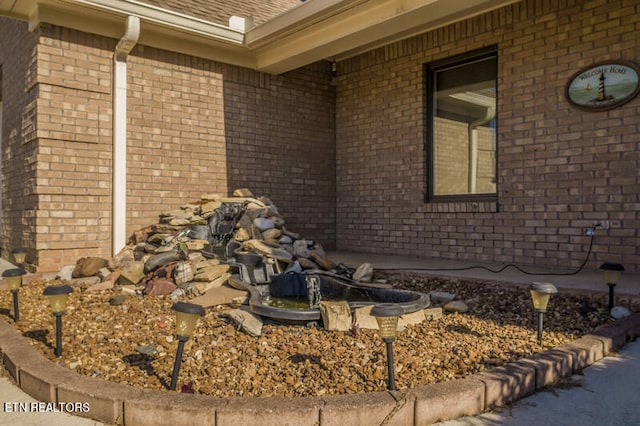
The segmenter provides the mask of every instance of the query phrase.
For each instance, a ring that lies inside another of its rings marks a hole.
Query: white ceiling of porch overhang
[[[259,25],[245,31],[217,24],[195,17],[163,9],[136,0],[0,0],[0,15],[28,21],[32,28],[43,22],[119,39],[125,30],[126,16],[132,15],[141,18],[140,44],[183,53],[250,68],[273,74],[280,74],[323,59],[338,61],[399,40],[489,11],[522,0],[309,0]]]

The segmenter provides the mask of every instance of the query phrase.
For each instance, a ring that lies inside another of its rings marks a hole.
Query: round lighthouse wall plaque
[[[601,111],[615,108],[633,99],[640,91],[640,67],[633,62],[622,60],[613,60],[594,64],[579,71],[570,78],[566,86],[565,93],[567,100],[574,106],[582,110],[595,111]]]

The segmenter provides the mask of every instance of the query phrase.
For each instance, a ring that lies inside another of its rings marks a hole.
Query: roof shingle
[[[201,19],[221,25],[228,26],[230,16],[253,17],[253,21],[256,26],[302,3],[302,0],[269,0],[267,1],[259,0],[148,0],[142,0],[143,3]]]

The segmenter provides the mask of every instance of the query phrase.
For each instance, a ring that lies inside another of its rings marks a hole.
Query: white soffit
[[[17,0],[0,0],[0,15],[2,15],[22,20],[27,20],[35,7],[34,2],[29,1],[25,1],[21,2]]]

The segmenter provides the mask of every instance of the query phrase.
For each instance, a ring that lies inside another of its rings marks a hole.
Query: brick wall
[[[249,187],[257,195],[267,195],[277,204],[287,221],[287,228],[334,248],[335,230],[334,116],[335,95],[328,63],[318,63],[282,76],[273,76],[138,45],[128,59],[128,93],[127,234],[158,221],[160,212],[174,209],[207,193],[227,194],[238,187]],[[25,24],[14,24],[20,26],[20,36],[30,38],[34,58],[37,53],[37,77],[20,70],[9,72],[3,62],[5,85],[13,78],[31,81],[30,86],[21,88],[17,94],[7,93],[6,98],[22,97],[22,137],[14,143],[24,148],[30,175],[14,177],[16,182],[27,182],[28,186],[15,184],[15,190],[3,191],[9,211],[4,210],[13,234],[22,232],[27,240],[21,243],[33,252],[27,260],[41,271],[54,270],[83,256],[111,256],[111,165],[112,155],[111,86],[114,40],[43,24],[33,34],[27,33]],[[29,227],[15,228],[20,223],[28,222]],[[15,111],[12,103],[6,110]]]
[[[340,62],[336,88],[331,85],[328,63],[319,63],[278,77],[136,45],[129,60],[128,233],[157,220],[159,213],[210,192],[226,193],[243,185],[272,198],[288,220],[291,229],[331,247],[374,252],[569,267],[581,264],[589,242],[582,231],[596,220],[610,220],[613,229],[598,232],[589,268],[605,261],[621,262],[630,270],[640,270],[638,243],[640,98],[608,112],[586,113],[570,108],[563,96],[565,82],[579,68],[600,60],[621,58],[638,62],[640,55],[640,6],[634,1],[528,0]],[[53,269],[87,255],[110,256],[111,200],[111,58],[116,41],[45,25],[30,34],[25,25],[3,19],[2,54],[4,119],[3,180],[4,248],[28,247],[32,261],[42,270]],[[425,203],[423,64],[493,44],[498,45],[498,202]],[[8,46],[22,53],[8,56]]]
[[[56,269],[65,264],[73,264],[79,258],[85,256],[106,256],[110,255],[111,191],[111,60],[115,41],[101,38],[58,27],[43,25],[38,28],[39,42],[37,49],[38,60],[37,139],[37,180],[36,193],[38,197],[37,226],[36,230],[38,258],[34,260],[40,270]]]
[[[619,108],[604,112],[581,112],[569,106],[563,94],[566,81],[580,68],[605,59],[625,59],[640,63],[640,4],[634,0],[590,1],[567,0],[555,2],[528,0],[339,62],[337,85],[337,212],[338,248],[384,253],[478,261],[511,262],[574,268],[582,263],[590,241],[583,230],[597,220],[610,220],[612,228],[608,231],[597,231],[589,267],[596,268],[604,261],[621,262],[630,270],[640,271],[639,225],[640,97]],[[423,64],[490,45],[498,45],[498,202],[425,203],[424,110]]]
[[[3,30],[3,35],[0,39],[0,66],[2,70],[1,88],[3,109],[2,120],[2,199],[3,215],[2,242],[5,256],[12,249],[23,247],[27,248],[35,246],[37,199],[35,192],[36,176],[36,147],[35,134],[36,122],[35,107],[37,95],[36,78],[36,52],[37,38],[27,31],[27,24],[0,17],[0,26]]]
[[[330,64],[320,63],[280,76],[272,76],[236,67],[139,46],[133,52],[129,60],[130,161],[129,178],[130,231],[145,225],[161,211],[174,208],[187,201],[199,199],[205,193],[227,194],[237,188],[248,187],[257,195],[267,195],[277,205],[287,221],[287,228],[323,243],[328,248],[333,247],[335,236],[334,192],[335,188],[334,160],[335,156],[334,116],[335,94],[330,81]]]

